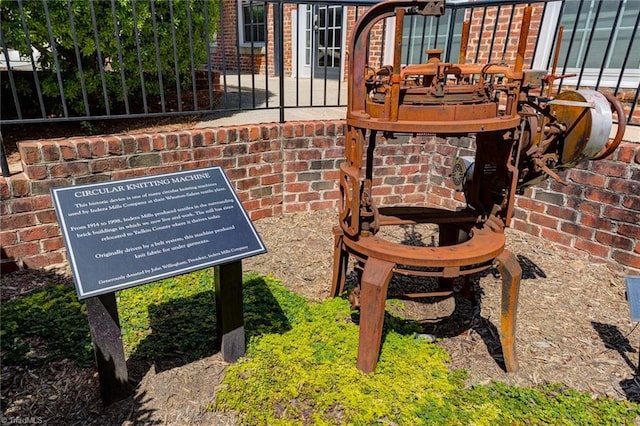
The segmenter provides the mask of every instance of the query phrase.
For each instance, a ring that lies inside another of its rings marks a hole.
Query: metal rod
[[[636,90],[633,101],[631,105],[630,111],[627,118],[627,123],[631,123],[631,120],[633,116],[635,108],[637,107],[637,105],[640,93],[640,83],[636,89]],[[620,118],[617,119],[620,120]]]
[[[236,62],[235,60],[237,73],[238,95],[238,109],[241,110],[242,108],[242,94],[241,71],[241,66],[240,43],[240,25],[235,26],[236,32]]]
[[[171,34],[173,46],[174,70],[176,82],[176,87],[177,105],[178,111],[182,111],[182,97],[180,79],[180,73],[178,61],[177,44],[175,29],[175,25],[170,25],[171,29]],[[169,13],[171,22],[175,22],[173,4],[173,0],[169,0]],[[205,12],[205,21],[206,19],[206,10]],[[206,1],[205,3],[204,3],[206,8]]]
[[[86,117],[91,115],[88,99],[85,78],[82,63],[82,58],[78,44],[74,19],[73,13],[71,5],[71,0],[67,0],[67,7],[69,18],[74,49],[76,57],[76,61],[78,68],[78,72],[80,79],[81,88],[85,113]]]
[[[600,70],[595,87],[595,90],[598,90],[604,71],[607,62],[613,49],[613,40],[615,32],[611,31],[609,38],[607,42],[607,50],[603,56],[603,60],[601,64]],[[619,1],[618,6],[615,17],[613,21],[615,26],[618,27],[622,9],[623,1]],[[621,70],[621,76],[624,71],[625,70]]]
[[[475,63],[478,63],[480,50],[482,39],[482,31],[480,31],[476,50]],[[484,28],[486,17],[487,10],[486,7],[483,11],[482,18],[480,26],[481,29]]]
[[[470,21],[467,20],[463,22],[459,55],[458,61],[460,64],[464,64],[466,60],[467,48],[468,43],[469,39],[470,25]]]
[[[224,98],[224,103],[225,107],[228,106],[228,97],[229,95],[227,81],[227,68],[226,49],[226,45],[225,41],[226,37],[220,37],[222,70],[222,79]],[[225,25],[225,15],[223,12],[223,3],[219,1],[220,27],[222,32],[224,33]],[[237,25],[236,28],[237,31]]]
[[[427,18],[423,16],[422,19],[422,30],[420,39],[420,43],[419,58],[418,63],[423,63],[424,51],[424,43],[426,39],[425,33],[426,31],[426,26]],[[411,44],[411,37],[409,40],[409,44]]]
[[[415,17],[414,15],[410,15],[409,20],[409,30],[408,37],[407,50],[406,55],[405,64],[408,65],[412,63],[410,59],[411,52],[411,48],[412,44],[411,41],[413,38],[413,30],[415,21]],[[401,35],[401,40],[402,38],[402,33]],[[396,35],[397,37],[397,33],[396,31]]]
[[[18,120],[22,120],[22,113],[19,98],[17,93],[17,89],[13,74],[12,68],[8,52],[7,46],[6,46],[2,29],[2,27],[0,24],[0,45],[5,53],[5,60],[7,65],[7,69],[12,95],[16,108],[16,112]]]
[[[123,94],[123,98],[125,105],[125,110],[127,115],[130,114],[130,109],[128,95],[128,91],[126,79],[125,74],[125,67],[122,54],[121,42],[119,34],[120,33],[115,3],[115,0],[111,0],[111,6],[114,29],[114,33],[116,41],[118,61],[119,66],[120,70],[120,76]]]
[[[514,68],[515,72],[522,72],[524,61],[524,57],[526,52],[526,48],[529,31],[530,21],[531,23],[532,7],[528,6],[524,8],[524,13],[522,22],[520,35],[517,52],[516,60]]]
[[[450,63],[451,59],[451,54],[453,35],[455,23],[456,14],[458,9],[453,9],[449,19],[449,28],[446,43],[445,61]],[[473,8],[471,13],[473,14]]]
[[[284,57],[279,62],[279,80],[280,100],[279,119],[282,124],[285,120],[284,99]],[[278,10],[279,22],[280,24],[278,29],[281,43],[283,46],[284,34],[284,27],[283,23],[284,11],[284,4],[281,0],[278,5]]]
[[[580,0],[578,9],[569,44],[566,54],[562,74],[566,74],[566,68],[567,70],[569,60],[575,37],[579,19],[584,1],[585,0]],[[558,86],[558,94],[562,87],[562,79]]]
[[[318,36],[316,33],[317,29],[315,24],[316,14],[319,6],[312,6],[311,17],[311,29],[310,36],[311,34],[310,47],[311,51],[310,60],[311,64],[309,84],[310,95],[309,100],[309,105],[313,107],[313,89],[315,76],[315,72],[317,57],[317,50],[315,47]]]
[[[138,25],[136,7],[136,0],[132,0],[132,15],[134,27],[134,33],[136,44],[137,55],[138,61],[138,67],[141,87],[143,106],[144,113],[148,113],[149,111],[147,103],[147,98],[144,75],[141,50],[140,43],[140,36],[138,30]]]
[[[556,74],[557,66],[559,58],[561,46],[561,42],[563,35],[564,30],[564,26],[560,26],[557,31],[557,35],[556,40],[557,40],[553,57],[553,61],[550,79],[548,88],[547,97],[551,99],[551,93],[553,88],[553,84]]]
[[[507,27],[507,31],[505,36],[501,62],[504,62],[504,58],[506,57],[507,48],[508,46],[509,36],[511,32],[513,20],[514,15],[516,7],[512,5]],[[540,32],[539,30],[538,33]]]
[[[2,172],[2,176],[5,177],[9,177],[10,175],[10,171],[4,147],[4,143],[2,133],[0,130],[0,167]]]
[[[205,32],[205,36],[207,55],[207,78],[208,90],[209,106],[209,110],[214,110],[214,104],[212,76],[211,48],[211,41],[209,29],[210,29],[210,24],[208,10],[207,1],[203,1],[203,5]],[[175,41],[174,46],[175,48]]]
[[[50,46],[52,54],[54,61],[54,65],[57,79],[58,83],[58,87],[62,103],[64,117],[68,117],[69,116],[67,104],[66,99],[64,92],[63,80],[61,75],[57,52],[55,39],[53,35],[51,23],[47,5],[46,0],[42,0],[45,16],[49,38]]]
[[[342,58],[346,56],[341,48],[340,63],[340,68],[338,72],[338,83],[337,94],[336,105],[340,105],[341,81],[342,83],[342,70],[344,69],[344,65],[342,59]],[[344,18],[346,12],[344,6],[341,6],[341,13],[339,17]],[[342,22],[340,23],[341,33],[340,41],[342,44]],[[384,31],[385,20],[382,24],[383,26],[383,35]],[[382,57],[382,54],[379,56]]]
[[[490,44],[487,63],[491,63],[492,62],[493,52],[496,35],[497,30],[501,12],[501,7],[499,4],[497,7],[497,12],[495,17]]]
[[[95,44],[96,42],[96,51],[101,82],[103,94],[103,98],[105,109],[106,114],[109,115],[111,114],[110,108],[110,104],[106,82],[105,75],[104,67],[104,63],[101,51],[100,40],[96,18],[94,3],[94,0],[90,0],[89,3],[90,11],[92,22]]]
[[[155,0],[150,0],[150,7],[152,22],[153,35],[155,48],[156,64],[159,87],[160,92],[161,104],[161,108],[162,112],[166,112],[166,104],[165,100],[163,80],[159,47],[158,33],[157,24],[156,12],[155,7]]]
[[[47,115],[43,98],[41,86],[33,53],[33,47],[30,40],[29,31],[26,24],[25,15],[24,9],[22,4],[22,0],[18,0],[18,4],[20,12],[21,18],[21,23],[24,34],[26,44],[29,51],[29,55],[31,63],[34,80],[38,97],[41,116],[43,118],[47,117]],[[7,52],[7,57],[9,56],[7,50],[4,51]]]
[[[579,90],[586,64],[587,58],[589,54],[590,49],[593,38],[600,13],[603,2],[602,0],[598,4],[595,16],[588,40],[586,49],[584,54],[584,58],[582,62],[578,80],[576,84],[576,90]]]
[[[435,16],[436,23],[436,27],[435,31],[433,48],[437,48],[438,42],[439,33],[440,21],[441,16],[437,16],[436,18]],[[431,17],[431,25],[433,22],[434,17]],[[455,25],[455,21],[454,19],[453,24],[451,25]],[[449,42],[452,43],[452,41]]]
[[[300,43],[300,34],[301,30],[300,26],[301,20],[301,10],[299,7],[296,11],[296,47],[297,51],[294,52],[295,62],[295,73],[296,77],[295,82],[296,88],[295,99],[295,106],[299,106],[299,99],[300,89],[299,85],[300,75],[300,64],[301,58],[305,58],[305,54],[301,55],[300,52],[301,48]],[[306,49],[306,46],[301,49],[304,53]],[[305,7],[305,15],[307,10]],[[305,29],[302,31],[306,31],[306,27]]]
[[[192,89],[194,110],[197,111],[199,110],[198,101],[197,85],[195,69],[195,64],[193,44],[193,32],[192,25],[193,23],[191,15],[191,5],[190,0],[185,0],[186,11],[188,32],[189,48],[190,60],[190,64],[192,83]]]
[[[268,109],[269,105],[269,39],[268,34],[265,34],[265,45],[264,50],[265,54],[264,59],[264,64],[265,100],[265,105]],[[276,50],[277,48],[278,50],[277,39],[275,36],[277,29],[275,29],[274,34],[274,38],[272,42],[274,47],[274,73],[280,69],[275,70]],[[265,3],[264,8],[264,12],[265,32],[266,30],[266,23],[269,22],[268,13],[269,9]],[[282,26],[284,24],[280,21],[278,24],[275,19],[274,19],[274,25],[278,25]],[[281,79],[284,77],[280,74],[279,77]],[[254,100],[255,98],[255,86],[254,88]],[[274,18],[275,18],[276,14],[274,12]],[[253,42],[253,36],[252,38],[252,44]],[[252,49],[252,55],[253,53],[253,47]]]
[[[621,84],[624,73],[626,69],[628,59],[632,50],[632,48],[638,27],[640,26],[640,12],[636,18],[636,19],[629,42],[624,58],[619,77],[615,89],[614,94],[617,94]],[[633,113],[629,113],[628,122],[630,123],[631,118]],[[636,105],[635,101],[632,105],[632,112]],[[636,103],[637,101],[637,92],[636,94]]]
[[[324,11],[325,9],[325,18],[324,41],[324,74],[323,85],[324,83],[323,90],[323,104],[327,105],[326,104],[327,80],[328,61],[329,55],[328,56],[329,39],[329,34],[330,10],[330,6],[326,5]]]
[[[253,1],[249,1],[249,15],[250,27],[249,25],[250,32],[249,39],[250,43],[251,73],[251,83],[252,105],[252,109],[256,109],[256,96],[255,73],[255,61],[254,48],[255,50],[254,41],[255,31],[253,13],[253,9],[254,5]],[[246,32],[246,27],[245,29],[244,37],[246,42],[247,35]]]

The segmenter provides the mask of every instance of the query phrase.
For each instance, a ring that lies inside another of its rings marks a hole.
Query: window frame
[[[576,74],[576,77],[567,77],[562,80],[562,86],[576,86],[579,81],[580,87],[595,87],[597,83],[599,87],[629,89],[636,89],[640,81],[640,69],[627,66],[624,70],[624,74],[621,79],[622,68],[595,68],[586,66],[582,69],[578,67],[566,67],[558,65],[556,74]],[[533,69],[544,69],[550,71],[552,54],[555,48],[556,24],[561,18],[562,0],[548,2],[542,22],[538,47],[533,64]],[[565,28],[565,40],[572,29]],[[621,14],[616,25],[623,19]],[[585,54],[581,50],[580,54]],[[585,28],[580,30],[584,32]]]
[[[237,4],[238,28],[239,46],[244,47],[265,47],[268,35],[267,32],[267,7],[268,3],[266,1],[254,0],[239,0]],[[256,26],[263,25],[264,29],[264,41],[255,41],[247,39],[245,23],[245,8],[252,5],[254,8],[258,5],[262,5],[264,8],[264,21],[262,24],[253,22],[249,26]]]

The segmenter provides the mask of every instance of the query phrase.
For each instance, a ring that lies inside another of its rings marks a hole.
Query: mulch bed
[[[451,355],[451,368],[465,368],[469,373],[468,384],[485,384],[495,380],[521,386],[558,382],[593,395],[640,402],[640,387],[636,378],[640,332],[631,321],[625,295],[624,270],[616,264],[592,263],[549,242],[514,230],[508,230],[508,247],[518,258],[524,270],[518,309],[517,348],[520,370],[514,373],[505,373],[501,366],[501,352],[497,332],[499,325],[500,279],[491,273],[478,277],[477,285],[482,294],[480,317],[474,318],[468,301],[459,297],[442,300],[416,300],[404,302],[403,316],[419,322]],[[38,418],[49,424],[82,425],[124,424],[190,424],[236,425],[235,417],[204,410],[214,399],[224,374],[226,366],[219,353],[179,367],[160,369],[153,365],[130,365],[131,375],[139,380],[133,397],[104,409],[100,402],[97,375],[93,368],[80,369],[65,359],[39,368],[2,367],[2,413],[7,418]],[[244,270],[273,275],[282,280],[285,286],[311,300],[322,300],[328,296],[331,283],[333,255],[333,236],[331,230],[338,218],[332,210],[261,219],[255,223],[269,253],[242,261]],[[2,301],[17,297],[51,282],[71,282],[64,271],[22,271],[2,277]]]

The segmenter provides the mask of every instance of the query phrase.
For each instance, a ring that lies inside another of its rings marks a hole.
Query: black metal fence
[[[221,113],[258,109],[279,109],[282,122],[285,108],[344,106],[346,41],[348,27],[375,1],[320,1],[152,0],[148,1],[84,0],[12,0],[0,2],[0,79],[1,93],[0,124],[81,121]],[[468,60],[504,60],[507,48],[518,36],[511,36],[517,10],[527,4],[537,5],[539,14],[536,45],[525,66],[551,70],[559,26],[565,28],[557,64],[557,74],[569,75],[557,87],[607,89],[627,101],[628,124],[639,124],[636,113],[640,86],[640,1],[615,0],[537,1],[491,0],[448,4],[444,17],[415,17],[407,21],[402,43],[407,63],[423,62],[425,48],[443,48],[446,60],[457,60],[462,22],[474,18],[483,29],[472,42],[479,46]],[[381,35],[379,62],[384,63],[385,35]]]

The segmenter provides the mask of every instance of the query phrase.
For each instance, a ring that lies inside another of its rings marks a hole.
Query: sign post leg
[[[229,263],[220,265],[215,267],[215,286],[217,329],[218,343],[224,359],[227,362],[234,362],[246,352],[243,312],[242,281],[242,267],[241,260]]]
[[[132,387],[128,379],[128,372],[125,358],[117,309],[117,304],[114,291],[106,294],[87,299],[86,303],[88,317],[100,383],[100,387],[103,404],[107,406],[125,398],[131,394]]]

